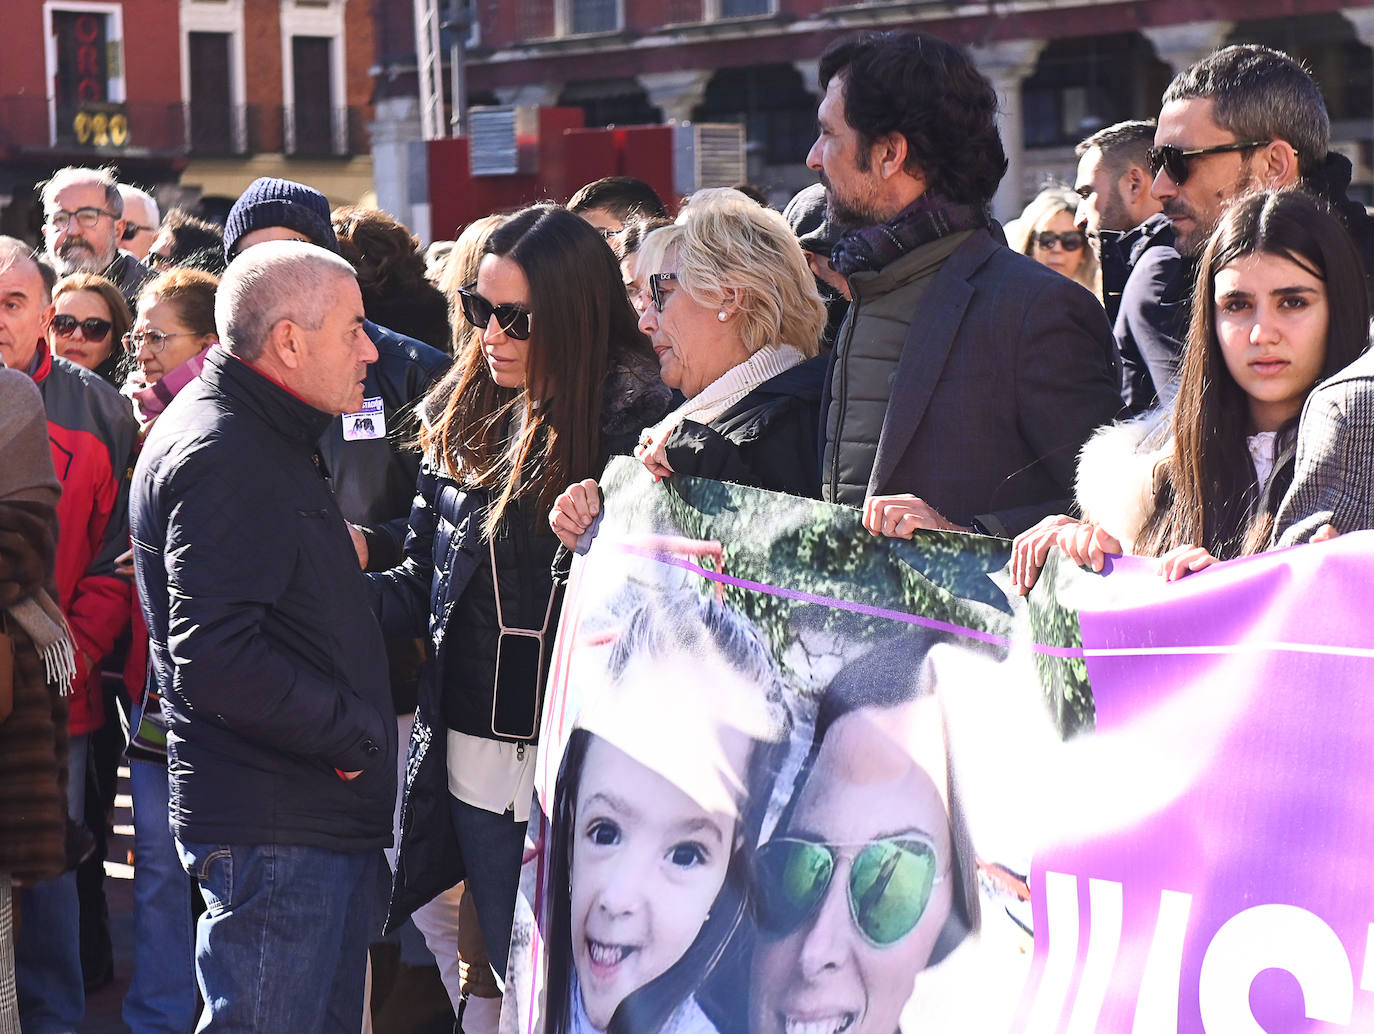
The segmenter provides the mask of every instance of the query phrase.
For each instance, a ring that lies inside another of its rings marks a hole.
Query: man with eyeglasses
[[[140,260],[119,247],[126,228],[124,204],[113,170],[106,168],[65,167],[42,185],[40,193],[44,214],[43,233],[48,259],[62,277],[79,271],[102,275],[116,284],[132,309],[135,305],[138,292],[152,274]]]
[[[1125,285],[1115,334],[1123,365],[1123,391],[1129,408],[1138,413],[1153,404],[1170,405],[1176,393],[1196,263],[1227,204],[1251,191],[1299,186],[1328,201],[1343,216],[1365,260],[1366,276],[1374,266],[1374,226],[1361,205],[1345,197],[1351,174],[1350,161],[1329,149],[1330,123],[1320,89],[1310,75],[1287,54],[1259,45],[1236,45],[1215,52],[1176,76],[1164,93],[1153,145],[1147,154],[1153,194],[1171,225],[1173,245],[1153,247],[1141,254]]]
[[[156,201],[149,193],[131,185],[120,183],[118,189],[123,200],[125,225],[120,241],[122,249],[141,261],[146,259],[160,226],[160,212]]]
[[[67,793],[68,815],[79,824],[83,819],[89,735],[104,723],[99,664],[128,623],[130,583],[115,574],[115,560],[128,546],[128,488],[137,427],[127,401],[98,375],[50,353],[44,334],[54,312],[51,299],[56,276],[52,268],[15,238],[0,237],[0,362],[33,378],[43,398],[53,460],[62,487],[55,571],[59,602],[76,644],[76,670],[67,699],[71,734]],[[37,1032],[74,1030],[83,1016],[85,1003],[78,920],[79,912],[75,872],[24,890],[23,929],[15,954],[22,1029]]]

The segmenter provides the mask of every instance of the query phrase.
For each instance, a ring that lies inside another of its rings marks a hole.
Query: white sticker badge
[[[383,400],[379,397],[365,398],[361,411],[343,414],[343,434],[346,441],[381,439],[386,436],[385,416],[383,406]]]

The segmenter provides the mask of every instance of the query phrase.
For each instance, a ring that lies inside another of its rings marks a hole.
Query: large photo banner
[[[894,1034],[898,1031],[1175,1034],[1374,1030],[1374,636],[1369,607],[1374,533],[1252,558],[1165,584],[1147,561],[1119,560],[1100,576],[1052,560],[1029,600],[1014,595],[1005,571],[1010,544],[976,536],[922,533],[910,542],[870,536],[852,509],[685,477],[655,483],[640,464],[623,459],[606,470],[604,510],[589,551],[574,563],[544,702],[536,791],[508,974],[502,1034]]]

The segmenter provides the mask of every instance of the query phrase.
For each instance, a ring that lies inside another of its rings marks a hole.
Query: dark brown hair
[[[341,255],[357,270],[360,289],[365,302],[393,295],[413,294],[426,284],[424,259],[418,251],[419,242],[404,225],[382,211],[357,206],[341,206],[334,209],[331,216]]]
[[[623,287],[615,258],[596,229],[560,206],[535,205],[511,216],[492,233],[482,254],[509,259],[521,268],[529,285],[533,329],[526,368],[526,384],[542,386],[541,399],[523,388],[504,389],[491,380],[479,333],[466,339],[450,371],[425,403],[428,421],[421,431],[420,444],[455,479],[490,490],[493,497],[486,516],[485,533],[492,534],[517,496],[533,501],[543,513],[567,484],[594,475],[604,460],[601,445],[603,386],[608,366],[627,351],[650,352]]]
[[[1194,288],[1191,323],[1183,359],[1180,385],[1172,421],[1174,450],[1156,494],[1156,507],[1137,544],[1138,553],[1157,556],[1181,545],[1201,545],[1220,560],[1262,551],[1267,547],[1282,490],[1264,493],[1272,502],[1260,506],[1261,492],[1246,441],[1250,428],[1249,398],[1228,371],[1216,334],[1214,291],[1217,273],[1238,259],[1255,254],[1276,255],[1292,262],[1325,282],[1329,317],[1326,351],[1318,383],[1345,367],[1364,351],[1369,341],[1370,302],[1360,257],[1343,224],[1322,202],[1296,189],[1257,193],[1238,201],[1226,212],[1204,250]],[[1296,433],[1296,418],[1279,431],[1281,440],[1290,440]],[[1291,469],[1274,474],[1291,479]]]

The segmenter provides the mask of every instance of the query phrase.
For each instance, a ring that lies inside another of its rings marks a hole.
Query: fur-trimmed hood
[[[1083,519],[1099,525],[1118,539],[1126,552],[1132,552],[1135,543],[1155,509],[1161,463],[1173,455],[1173,442],[1169,411],[1157,407],[1133,419],[1100,427],[1081,449],[1076,477],[1075,495]]]

